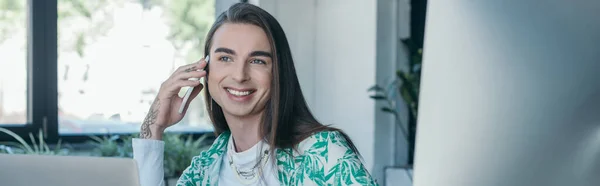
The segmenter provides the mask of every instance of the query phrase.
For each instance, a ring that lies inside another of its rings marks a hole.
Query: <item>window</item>
[[[27,123],[27,47],[27,4],[26,0],[4,0],[0,2],[0,127],[5,126],[10,124],[23,125]]]
[[[1,0],[0,8],[0,127],[8,128],[22,136],[41,130],[50,140],[65,139],[80,139],[88,135],[96,135],[126,133],[137,133],[144,118],[162,82],[179,66],[194,62],[202,57],[204,38],[215,18],[215,0],[104,0],[100,1],[78,0]],[[207,132],[212,131],[204,105],[203,95],[193,100],[185,118],[178,124],[166,130],[182,132]],[[6,139],[0,133],[0,141]],[[184,88],[179,95],[186,93]]]
[[[85,0],[58,0],[58,84],[59,134],[85,133],[124,133],[137,132],[162,82],[179,66],[194,62],[201,58],[204,38],[214,19],[214,1],[183,0],[146,1],[126,0],[89,1]],[[204,107],[203,97],[199,96],[193,102],[185,118],[178,124],[167,130],[210,130]]]

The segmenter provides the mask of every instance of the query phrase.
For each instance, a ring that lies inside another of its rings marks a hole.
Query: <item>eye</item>
[[[262,65],[266,64],[266,62],[262,60],[258,59],[255,59],[251,61],[251,63],[256,64],[264,64]]]
[[[226,56],[223,56],[219,58],[219,61],[230,62],[232,61],[230,57]]]

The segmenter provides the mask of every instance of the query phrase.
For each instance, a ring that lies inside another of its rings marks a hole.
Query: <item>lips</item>
[[[249,99],[253,95],[252,93],[256,92],[256,89],[244,89],[228,87],[225,87],[225,92],[226,90],[229,96],[229,97],[236,101],[245,101]]]

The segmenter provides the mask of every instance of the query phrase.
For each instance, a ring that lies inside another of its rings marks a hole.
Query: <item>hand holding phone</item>
[[[179,67],[170,77],[161,84],[160,89],[147,114],[141,126],[140,138],[149,139],[161,140],[165,129],[177,123],[182,120],[185,114],[183,114],[186,109],[189,105],[190,100],[196,97],[204,87],[199,80],[201,78],[206,76],[207,72],[204,70],[208,64],[208,55],[206,58],[201,60],[198,62]],[[178,95],[182,87],[190,87],[183,98],[179,97]]]
[[[178,111],[181,115],[182,114],[185,107],[186,106],[188,101],[191,94],[194,89],[194,87],[190,87],[186,92],[186,94],[184,95],[182,103]],[[203,69],[203,70],[208,66],[209,60],[210,59],[208,55],[205,58],[205,62],[206,60],[207,64]],[[190,80],[199,81],[199,79],[197,78],[190,78]]]

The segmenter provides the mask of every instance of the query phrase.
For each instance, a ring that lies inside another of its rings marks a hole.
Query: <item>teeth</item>
[[[228,92],[234,95],[239,96],[245,96],[250,94],[250,91],[238,91],[230,89],[227,89]]]

